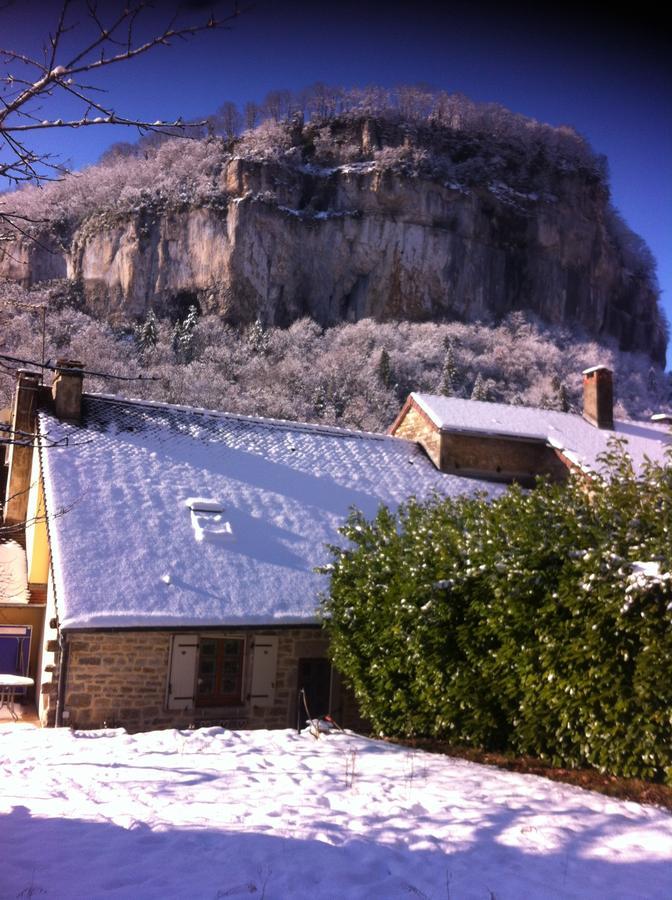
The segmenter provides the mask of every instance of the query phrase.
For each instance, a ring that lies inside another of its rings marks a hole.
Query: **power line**
[[[45,304],[38,303],[32,304],[19,301],[0,299],[0,305],[11,308],[18,308],[33,312],[42,312],[48,308]]]
[[[148,376],[144,375],[132,376],[123,376],[84,369],[71,369],[84,375],[127,381],[153,381],[160,380],[158,376]],[[67,370],[67,367],[56,365],[48,361],[44,363],[39,362],[16,357],[5,354],[0,354],[0,359],[23,365],[36,367],[53,371],[62,371]]]

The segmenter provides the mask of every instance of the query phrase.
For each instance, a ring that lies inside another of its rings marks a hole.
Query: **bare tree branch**
[[[62,517],[71,511],[80,501],[84,495],[82,495],[68,505],[61,507],[48,517],[47,514],[37,515],[26,520],[15,524],[4,524],[0,525],[0,538],[5,538],[14,534],[21,534],[28,528],[41,522],[45,522]]]
[[[151,0],[129,0],[107,24],[94,0],[85,0],[85,22],[70,22],[75,0],[63,0],[55,29],[48,37],[42,61],[29,54],[13,48],[0,48],[0,55],[9,66],[14,63],[34,70],[29,76],[8,71],[0,80],[6,85],[0,92],[0,149],[5,148],[5,160],[0,162],[0,176],[15,184],[26,182],[39,183],[63,175],[67,170],[51,159],[50,155],[33,151],[19,137],[28,132],[50,129],[89,127],[95,125],[111,125],[158,131],[185,127],[180,118],[170,121],[131,118],[120,114],[92,96],[101,91],[100,87],[82,82],[81,77],[149,53],[162,46],[170,46],[176,39],[187,40],[207,30],[228,29],[242,11],[236,5],[230,14],[221,19],[211,16],[199,22],[180,25],[175,17],[162,29],[150,37],[136,40],[136,27],[143,13],[153,8]],[[53,104],[58,93],[67,94],[80,102],[84,108],[81,116],[64,118],[57,115],[41,115],[40,100]],[[79,30],[83,34],[82,45],[64,59],[64,35]],[[95,34],[84,40],[86,22],[93,27]],[[190,123],[201,126],[207,123]]]

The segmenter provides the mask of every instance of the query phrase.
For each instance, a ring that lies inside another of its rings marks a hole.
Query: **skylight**
[[[233,538],[233,531],[230,523],[224,517],[224,506],[218,501],[210,498],[190,497],[185,502],[191,513],[191,522],[195,538],[199,543],[205,540],[215,542],[228,540]]]

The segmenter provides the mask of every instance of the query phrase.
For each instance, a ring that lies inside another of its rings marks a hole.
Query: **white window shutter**
[[[252,705],[264,707],[273,706],[275,693],[278,647],[278,638],[274,636],[261,636],[254,638],[252,678],[249,698]]]
[[[177,710],[190,710],[194,708],[194,700],[198,646],[198,634],[185,634],[183,635],[174,635],[172,641],[167,702],[168,709]]]

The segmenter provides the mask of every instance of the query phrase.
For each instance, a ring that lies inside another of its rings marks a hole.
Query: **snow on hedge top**
[[[315,573],[313,567],[328,562],[325,543],[338,541],[337,529],[353,505],[371,517],[382,502],[394,506],[413,495],[424,498],[435,491],[448,496],[483,489],[498,493],[496,486],[439,473],[416,444],[399,438],[91,395],[84,397],[82,425],[67,424],[46,413],[40,413],[40,428],[52,441],[68,437],[68,447],[44,447],[42,455],[60,622],[65,628],[266,624],[315,621],[318,593],[327,587],[326,578]]]
[[[635,470],[640,469],[646,456],[652,461],[665,462],[665,451],[672,447],[672,435],[667,427],[646,422],[615,421],[613,430],[597,428],[578,415],[552,410],[448,397],[422,393],[412,393],[412,397],[418,405],[442,431],[472,433],[542,440],[559,450],[581,469],[600,471],[599,455],[607,451],[610,438],[624,438],[627,442],[626,450],[630,454]]]

